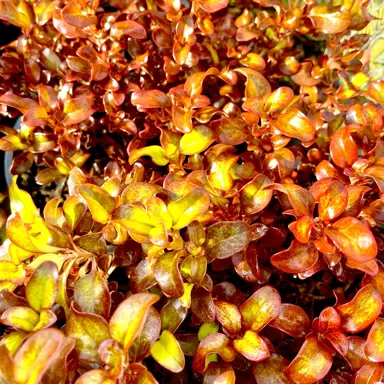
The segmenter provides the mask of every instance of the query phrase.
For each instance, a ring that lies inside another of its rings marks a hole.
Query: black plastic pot
[[[13,152],[3,152],[3,158],[2,156],[3,163],[1,164],[1,168],[3,171],[3,176],[1,181],[2,185],[2,190],[7,190],[12,180],[12,176],[10,172],[10,167],[11,167],[14,154]],[[19,130],[21,125],[21,117],[19,117],[16,122],[14,126],[15,130]]]

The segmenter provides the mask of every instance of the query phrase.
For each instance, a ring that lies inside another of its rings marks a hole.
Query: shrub
[[[367,1],[334,0],[330,6],[307,0],[300,2],[221,0],[170,1],[86,0],[0,0],[0,18],[22,29],[19,39],[4,47],[0,59],[0,99],[2,115],[12,118],[22,116],[20,131],[2,125],[1,150],[15,152],[11,168],[14,178],[8,190],[11,214],[5,222],[6,237],[0,249],[0,310],[3,333],[0,340],[0,377],[4,383],[213,383],[375,384],[384,376],[384,320],[381,316],[383,299],[384,151],[383,130],[384,82],[369,77],[369,52],[363,48],[369,36],[359,33],[372,20]],[[49,192],[46,204],[35,204],[35,195],[22,189],[20,180],[32,177]],[[61,179],[61,188],[51,191]]]

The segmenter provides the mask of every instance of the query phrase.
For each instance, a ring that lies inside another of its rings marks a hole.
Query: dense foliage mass
[[[362,48],[369,37],[359,32],[373,19],[367,10],[369,0],[333,0],[329,6],[312,0],[289,3],[277,0],[0,0],[0,19],[21,29],[19,38],[3,48],[0,58],[0,114],[12,118],[23,116],[20,131],[1,125],[0,150],[14,152],[11,171],[14,176],[8,192],[11,214],[1,222],[6,234],[0,253],[0,382],[10,384],[147,384],[156,383],[253,384],[378,384],[384,376],[384,319],[381,315],[384,291],[384,167],[384,82],[369,78],[370,53]],[[21,180],[32,177],[50,194],[44,207],[22,187]]]

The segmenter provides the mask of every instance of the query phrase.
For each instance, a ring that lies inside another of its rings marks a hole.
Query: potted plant
[[[0,380],[9,384],[89,383],[321,383],[374,384],[382,381],[384,370],[382,302],[383,298],[384,152],[383,130],[384,82],[370,75],[369,36],[361,32],[371,22],[367,1],[332,1],[332,5],[316,2],[197,0],[190,1],[0,0],[0,19],[21,29],[20,37],[3,47],[0,59],[0,112],[4,117],[21,120],[19,128],[1,125],[0,149],[11,154],[10,215],[0,222],[5,233],[0,250]]]

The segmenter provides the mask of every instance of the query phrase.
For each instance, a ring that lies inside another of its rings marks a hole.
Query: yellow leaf
[[[208,210],[210,201],[209,193],[203,188],[197,187],[192,189],[189,193],[179,199],[168,204],[168,211],[172,217],[174,229],[179,229],[183,228],[192,222],[196,218],[200,215],[204,214]]]
[[[0,260],[0,281],[5,281],[10,282],[16,284],[22,284],[26,276],[26,273],[23,267],[23,264],[18,266],[9,261],[2,260],[1,262]]]
[[[199,341],[201,341],[207,337],[209,335],[217,333],[219,329],[219,324],[215,323],[203,323],[200,327],[198,333],[198,337]]]
[[[12,213],[18,212],[20,215],[24,223],[29,224],[33,223],[39,215],[39,212],[34,203],[31,196],[25,191],[20,189],[17,184],[17,176],[14,176],[10,185],[9,190],[10,205]]]
[[[116,309],[109,322],[109,327],[112,338],[120,343],[126,351],[131,346],[135,338],[143,326],[150,306],[157,302],[159,300],[159,296],[153,294],[142,292],[144,293],[138,293],[131,296],[122,302]]]
[[[184,369],[185,363],[185,358],[181,348],[178,342],[172,333],[166,330],[164,330],[160,336],[159,340],[151,346],[151,356],[161,365],[170,371],[175,373],[180,372]]]
[[[86,201],[89,209],[91,213],[94,220],[100,223],[106,223],[109,219],[112,212],[116,206],[116,201],[114,197],[110,196],[108,192],[104,191],[102,188],[92,184],[84,184],[80,186],[79,185],[78,190],[80,194]]]
[[[21,347],[16,354],[14,358],[15,366],[15,381],[19,384],[39,384],[43,375],[54,361],[58,355],[61,346],[65,339],[64,334],[59,330],[50,328],[41,330],[31,335]]]
[[[58,290],[58,282],[59,274],[57,266],[53,261],[45,261],[35,270],[26,287],[26,297],[31,308],[40,313],[42,309],[48,309],[52,307],[55,302]]]
[[[9,308],[2,314],[1,318],[1,322],[6,325],[25,331],[33,331],[35,327],[38,323],[40,318],[39,314],[32,309],[27,307],[19,306],[14,306]]]
[[[180,147],[181,153],[187,155],[191,155],[198,154],[204,151],[214,142],[215,138],[215,133],[209,128],[203,125],[195,127],[192,132],[184,134],[180,141]]]
[[[164,166],[168,164],[168,160],[166,156],[165,150],[161,147],[156,145],[152,145],[154,146],[149,146],[138,149],[133,150],[129,158],[129,164],[134,164],[139,158],[143,156],[147,156],[151,157],[152,161],[156,164],[160,166]]]
[[[3,335],[0,341],[0,346],[5,345],[11,355],[13,357],[21,345],[28,335],[28,333],[23,331],[18,330],[8,334]]]

